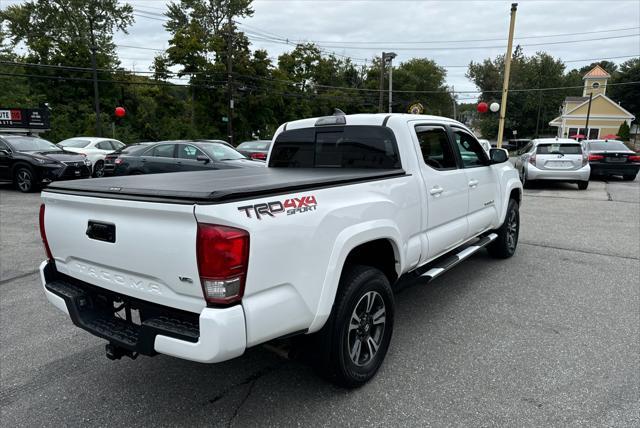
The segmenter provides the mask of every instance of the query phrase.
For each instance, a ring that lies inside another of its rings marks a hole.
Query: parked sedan
[[[22,192],[30,192],[35,190],[41,185],[52,181],[79,178],[88,178],[91,173],[91,162],[83,155],[63,150],[51,142],[34,136],[3,134],[0,138],[0,181],[10,181]]]
[[[589,184],[590,168],[587,155],[580,143],[570,139],[548,138],[532,140],[518,152],[515,162],[515,168],[519,173],[523,186],[528,186],[532,181],[541,180],[547,180],[573,182],[577,184],[580,190],[586,190]]]
[[[104,175],[104,160],[106,155],[120,149],[124,148],[125,144],[115,139],[92,137],[76,137],[64,140],[58,143],[59,146],[68,151],[84,154],[91,162],[93,166],[93,177],[100,177]]]
[[[108,156],[108,164],[114,162],[113,175],[125,175],[163,173],[217,169],[225,169],[251,167],[264,167],[264,163],[254,161],[249,159],[224,143],[216,142],[192,141],[165,141],[161,142],[141,144],[130,150],[125,149],[119,153]]]
[[[616,175],[621,176],[625,180],[631,181],[635,179],[640,169],[640,155],[630,149],[620,141],[591,140],[586,142],[586,146],[588,153],[588,157],[591,169],[591,176],[601,176],[603,177]]]
[[[241,153],[249,158],[259,160],[265,161],[267,157],[271,144],[271,140],[257,140],[251,141],[244,142],[238,145],[237,150]]]

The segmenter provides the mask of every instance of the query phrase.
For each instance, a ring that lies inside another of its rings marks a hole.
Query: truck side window
[[[454,129],[454,137],[463,162],[463,166],[466,168],[486,166],[488,159],[486,153],[482,148],[478,141],[472,136],[466,132],[458,129]]]
[[[423,157],[424,163],[432,168],[440,170],[453,169],[457,168],[455,157],[448,138],[446,130],[442,127],[438,126],[432,126],[420,125],[415,128]]]

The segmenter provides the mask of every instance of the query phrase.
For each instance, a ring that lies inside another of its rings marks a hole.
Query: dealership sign
[[[50,130],[49,113],[47,108],[39,109],[0,108],[0,129],[42,130]]]

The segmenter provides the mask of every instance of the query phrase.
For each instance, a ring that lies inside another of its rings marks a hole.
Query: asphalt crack
[[[27,277],[35,274],[39,272],[39,270],[37,269],[26,273],[20,274],[16,276],[0,280],[0,285],[2,285],[11,281]]]
[[[520,241],[521,244],[553,249],[575,252],[594,255],[605,256],[609,257],[626,259],[631,260],[640,260],[640,258],[628,256],[597,252],[598,251],[591,251],[572,248],[562,247],[550,245],[536,243],[523,241]]]

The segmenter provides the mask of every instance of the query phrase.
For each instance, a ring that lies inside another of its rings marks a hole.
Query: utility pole
[[[538,132],[539,134],[539,126],[541,110],[542,102],[542,92],[540,89],[539,94],[539,103],[537,111],[536,127],[535,134],[534,134],[536,139],[537,138],[539,137]]]
[[[504,125],[506,113],[509,81],[514,31],[516,14],[518,3],[512,3],[511,8],[510,24],[508,42],[507,51],[504,59],[505,63],[503,86],[501,105],[500,111],[498,135],[497,138],[497,147],[501,149],[504,130]]]
[[[591,106],[592,102],[593,93],[592,91],[589,95],[589,100],[587,113],[585,127],[585,139],[589,139],[589,123]]]
[[[393,72],[392,59],[390,59],[389,64],[389,85],[388,106],[388,112],[392,114],[392,92]]]
[[[455,96],[455,89],[453,85],[452,88],[452,93],[453,111],[453,119],[456,120],[457,113],[456,110],[457,108]]]
[[[383,95],[384,89],[384,82],[385,60],[386,54],[387,53],[383,52],[382,53],[380,64],[380,68],[379,91],[379,107],[378,109],[379,113],[383,113],[383,101],[384,93]]]
[[[229,144],[234,144],[233,125],[234,108],[233,89],[232,62],[232,48],[233,42],[232,19],[230,8],[228,11],[228,39],[227,66],[228,80],[227,84],[228,94],[228,106],[227,123]]]
[[[91,52],[91,61],[93,76],[94,98],[94,104],[96,117],[95,130],[97,137],[101,137],[101,124],[100,113],[99,96],[99,92],[97,72],[97,63],[96,56],[97,48],[95,40],[93,21],[92,19],[89,19],[90,32],[91,44],[90,48]]]

